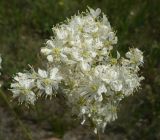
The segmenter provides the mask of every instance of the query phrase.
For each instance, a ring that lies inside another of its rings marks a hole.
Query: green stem
[[[98,129],[97,132],[97,140],[98,140],[102,139],[100,137],[100,133]]]
[[[31,135],[26,128],[16,113],[13,108],[10,104],[8,100],[6,95],[4,94],[2,90],[0,90],[0,95],[4,100],[8,106],[12,113],[15,117],[22,129],[25,134],[28,138],[28,140],[33,140]]]

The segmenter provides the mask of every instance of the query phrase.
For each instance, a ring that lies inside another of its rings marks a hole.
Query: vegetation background
[[[93,8],[101,8],[103,12],[107,15],[112,26],[117,31],[118,41],[117,49],[122,53],[129,49],[129,47],[137,47],[143,51],[145,57],[143,70],[140,72],[145,78],[142,84],[142,89],[140,90],[132,96],[122,101],[122,104],[118,113],[118,120],[108,125],[106,128],[105,134],[101,134],[103,139],[112,140],[118,139],[139,140],[160,140],[160,0],[0,0],[0,52],[3,58],[2,80],[4,84],[3,88],[0,92],[0,140],[42,140],[54,136],[67,140],[71,140],[74,135],[83,140],[95,139],[95,136],[86,127],[76,127],[80,124],[67,114],[67,108],[64,108],[62,101],[54,100],[53,101],[40,99],[36,106],[29,109],[19,105],[15,102],[10,102],[11,98],[11,94],[8,90],[12,75],[18,72],[28,68],[28,63],[35,67],[41,66],[43,60],[40,55],[40,48],[44,46],[45,40],[52,36],[52,32],[51,28],[57,23],[61,22],[79,11],[84,11],[89,6]]]

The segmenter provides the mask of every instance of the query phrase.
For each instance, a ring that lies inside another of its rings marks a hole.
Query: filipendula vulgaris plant
[[[140,86],[140,82],[144,78],[138,74],[140,69],[139,67],[143,65],[143,54],[138,48],[132,48],[126,53],[125,57],[121,57],[118,51],[116,57],[113,57],[112,53],[115,48],[114,44],[117,44],[117,38],[106,16],[99,8],[95,10],[88,8],[87,11],[72,17],[64,22],[53,27],[53,31],[54,37],[47,41],[45,47],[41,48],[41,52],[46,58],[46,64],[47,68],[44,70],[39,68],[37,73],[32,67],[30,71],[26,71],[23,73],[19,72],[13,79],[13,83],[11,85],[11,90],[13,93],[13,98],[17,98],[19,102],[27,105],[31,104],[34,105],[35,101],[42,95],[53,97],[53,95],[62,94],[65,98],[67,105],[72,111],[72,113],[82,120],[81,125],[90,120],[94,127],[94,132],[103,131],[108,123],[117,119],[117,109],[121,100],[126,97],[133,94]]]

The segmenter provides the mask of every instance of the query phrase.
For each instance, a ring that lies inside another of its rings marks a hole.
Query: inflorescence
[[[62,23],[53,27],[53,32],[54,36],[46,42],[46,46],[41,49],[41,53],[47,58],[46,69],[47,70],[39,69],[37,73],[32,67],[30,72],[29,70],[23,73],[17,73],[11,85],[11,90],[13,93],[13,98],[17,98],[20,103],[30,104],[34,104],[37,99],[42,95],[53,97],[53,95],[61,94],[65,97],[65,101],[72,111],[72,113],[82,120],[81,124],[84,124],[87,120],[91,120],[96,134],[97,130],[103,130],[108,123],[117,119],[117,109],[121,100],[130,95],[140,87],[140,83],[143,77],[138,74],[140,68],[143,64],[143,54],[138,48],[132,48],[126,53],[125,57],[121,57],[119,52],[114,51],[117,43],[117,37],[110,24],[105,14],[99,9],[94,10],[90,8],[85,12],[74,16]],[[113,52],[117,52],[114,57]]]

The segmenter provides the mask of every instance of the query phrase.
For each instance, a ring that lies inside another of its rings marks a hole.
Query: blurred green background
[[[3,58],[2,80],[4,85],[0,95],[0,140],[39,140],[54,136],[61,138],[67,133],[72,131],[74,128],[76,134],[86,130],[86,128],[77,128],[79,123],[68,115],[61,101],[57,100],[50,101],[50,100],[43,101],[42,98],[36,105],[36,106],[29,109],[22,106],[18,106],[16,102],[10,102],[11,98],[10,99],[11,94],[7,90],[9,87],[12,75],[24,69],[28,69],[28,64],[30,64],[36,68],[36,67],[40,66],[43,60],[40,55],[40,48],[43,47],[45,42],[52,34],[51,28],[57,23],[61,22],[71,16],[79,11],[84,11],[89,6],[93,8],[101,8],[102,10],[107,16],[112,26],[117,33],[118,39],[118,48],[121,53],[125,52],[131,47],[136,47],[140,49],[144,52],[144,66],[141,73],[145,78],[142,84],[142,89],[127,99],[123,100],[118,115],[119,116],[118,120],[108,125],[104,134],[104,139],[111,140],[115,138],[119,139],[140,140],[160,140],[160,0],[0,0],[0,52]],[[92,135],[91,132],[87,132],[88,135]]]

